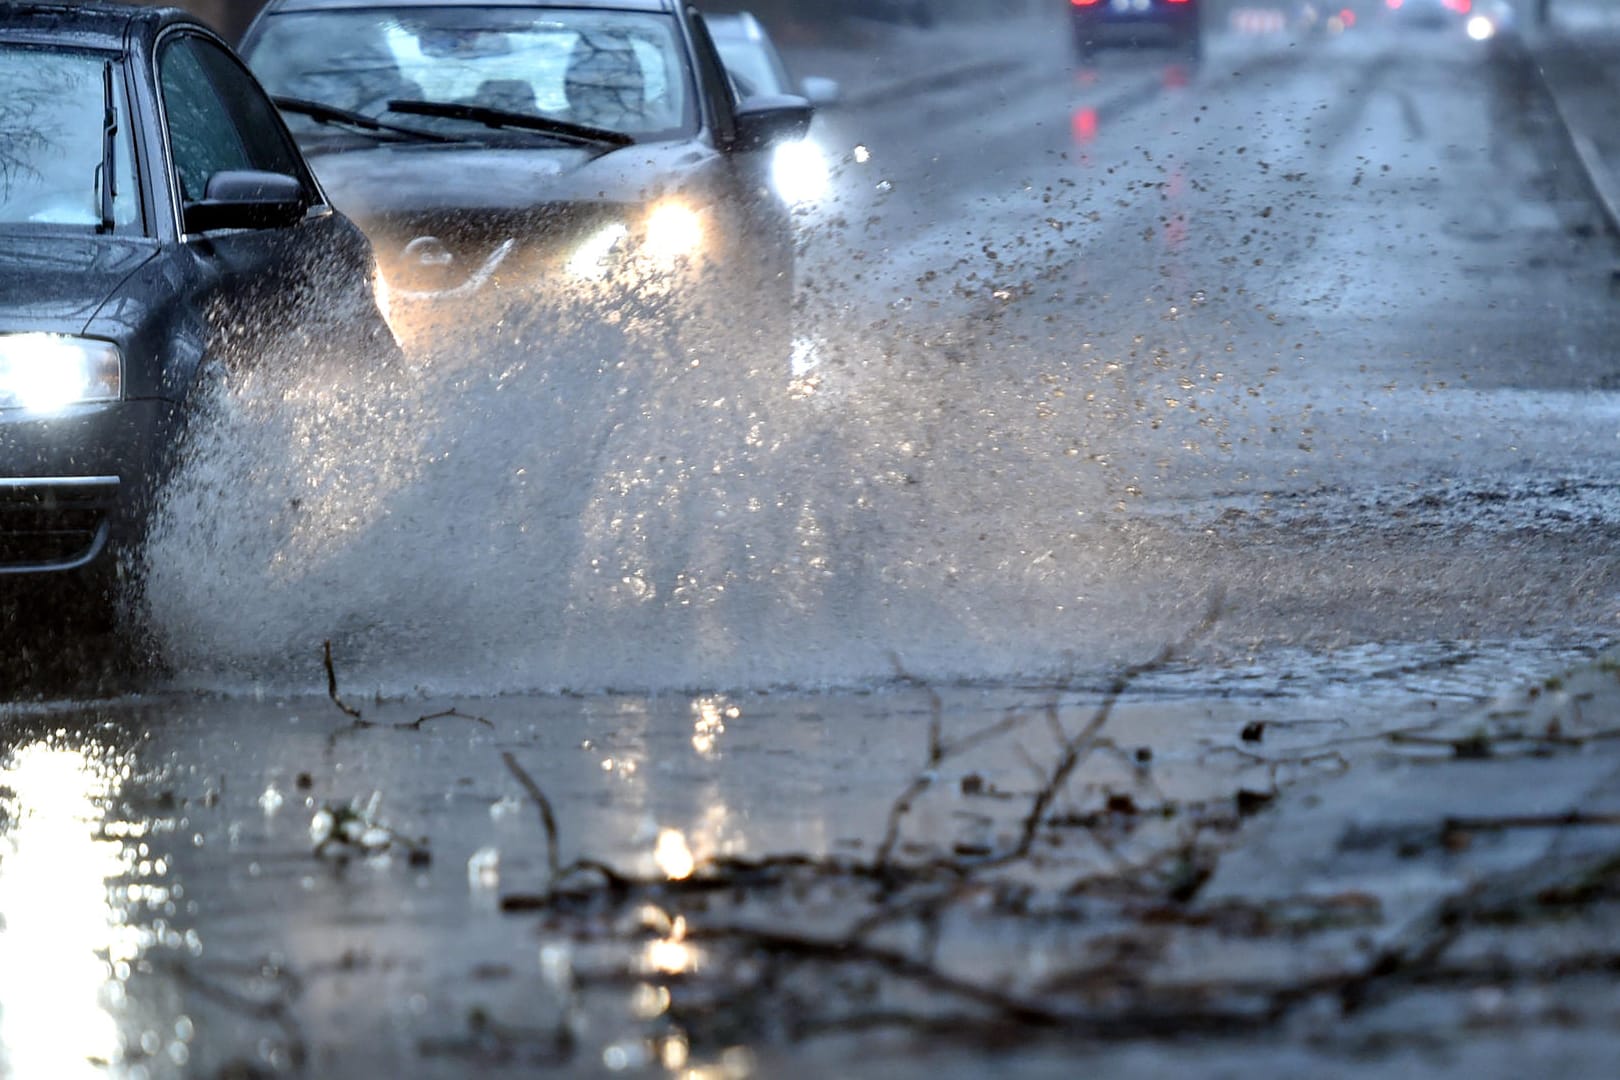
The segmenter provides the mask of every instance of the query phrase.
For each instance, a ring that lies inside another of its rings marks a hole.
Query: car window
[[[204,199],[208,179],[218,171],[252,169],[284,173],[308,181],[298,153],[282,133],[271,106],[244,71],[215,44],[193,35],[172,39],[161,51],[159,70],[174,161],[185,201]]]
[[[284,131],[274,105],[241,64],[216,45],[203,39],[193,39],[193,47],[242,138],[246,150],[254,168],[286,174],[305,180],[305,170],[300,153]]]
[[[402,98],[468,104],[548,116],[646,137],[690,133],[697,121],[686,63],[673,20],[665,14],[601,10],[449,7],[411,9],[408,15],[386,10],[294,12],[269,16],[261,33],[244,46],[247,60],[272,94],[315,101],[381,118],[389,112],[388,101]],[[412,118],[412,124],[455,128],[461,121]]]
[[[0,44],[0,225],[96,228],[102,224],[101,185],[104,151],[105,74],[109,58],[103,55]],[[116,68],[113,89],[118,128],[113,144],[114,187],[113,222],[115,229],[139,226],[141,216],[129,116],[122,75]]]

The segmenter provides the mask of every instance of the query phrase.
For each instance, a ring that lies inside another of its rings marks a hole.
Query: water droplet
[[[263,813],[267,816],[273,816],[284,803],[284,798],[274,786],[270,784],[261,795],[258,801]]]
[[[492,889],[497,887],[499,883],[500,854],[497,848],[485,847],[480,849],[469,858],[467,866],[469,886],[476,889]]]

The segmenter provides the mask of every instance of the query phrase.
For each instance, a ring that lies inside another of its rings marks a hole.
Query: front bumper
[[[79,406],[45,416],[11,411],[0,412],[0,578],[70,573],[96,568],[139,539],[168,459],[167,450],[175,435],[176,407],[166,401],[146,400]]]

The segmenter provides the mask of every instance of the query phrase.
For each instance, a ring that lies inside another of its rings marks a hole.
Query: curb
[[[1536,50],[1521,38],[1519,46],[1534,69],[1541,85],[1554,107],[1554,111],[1586,178],[1595,199],[1604,216],[1606,228],[1611,236],[1620,237],[1620,182],[1604,163],[1592,139],[1573,121],[1565,104],[1537,56]]]

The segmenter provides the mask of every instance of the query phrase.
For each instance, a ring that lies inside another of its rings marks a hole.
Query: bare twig
[[[891,807],[885,834],[874,855],[874,865],[881,869],[889,867],[899,839],[902,823],[913,807],[917,799],[927,791],[938,777],[938,769],[945,761],[963,754],[1012,730],[1024,722],[1024,715],[1011,710],[997,722],[948,744],[944,739],[942,722],[943,704],[934,690],[929,689],[931,707],[928,758],[924,767],[907,786]]]
[[[503,751],[501,756],[508,769],[537,804],[547,843],[547,863],[551,884],[555,884],[560,874],[559,837],[557,824],[551,803],[541,788],[516,760],[510,752]]]
[[[181,960],[172,959],[161,964],[182,986],[236,1014],[250,1019],[272,1023],[282,1031],[286,1045],[289,1062],[296,1073],[302,1073],[308,1061],[307,1043],[293,1010],[293,1004],[302,992],[302,983],[294,973],[279,968],[274,970],[283,989],[281,993],[269,998],[258,998],[243,994],[220,982],[199,973]],[[263,967],[253,971],[256,976],[261,974]]]
[[[928,963],[916,959],[905,953],[847,939],[827,940],[788,932],[742,927],[689,928],[686,939],[698,942],[720,942],[775,956],[837,962],[864,961],[894,975],[993,1009],[1010,1020],[1029,1026],[1056,1027],[1065,1021],[1064,1015],[1039,1002],[1027,1001],[1005,992],[953,976]]]
[[[916,774],[891,807],[884,835],[874,855],[874,864],[881,869],[888,866],[899,838],[902,821],[912,808],[915,802],[934,782],[937,768],[945,758],[942,729],[943,721],[943,703],[935,690],[911,676],[903,667],[898,656],[891,653],[891,660],[900,681],[924,689],[930,700],[927,759],[923,770]]]
[[[324,664],[328,682],[328,694],[333,703],[345,714],[359,721],[362,715],[360,710],[344,703],[338,696],[337,680],[333,661],[331,640],[324,641]]]
[[[1047,813],[1074,773],[1097,745],[1097,736],[1109,720],[1116,705],[1127,689],[1139,678],[1163,667],[1190,648],[1192,643],[1209,632],[1220,618],[1222,597],[1217,593],[1211,600],[1205,615],[1198,625],[1179,642],[1167,645],[1152,659],[1129,667],[1115,677],[1097,708],[1081,731],[1068,738],[1058,762],[1045,785],[1037,792],[1023,825],[1019,841],[1011,857],[1022,858],[1029,855]],[[1048,706],[1049,714],[1056,711],[1056,698]]]
[[[495,725],[486,718],[463,713],[454,708],[450,708],[439,712],[420,717],[414,721],[395,724],[395,728],[421,731],[424,724],[441,719],[455,718],[468,720],[479,724],[487,728],[494,729]]]
[[[1573,827],[1609,827],[1620,826],[1620,813],[1606,812],[1587,812],[1572,810],[1565,813],[1468,817],[1451,817],[1444,819],[1441,832],[1474,832]]]

